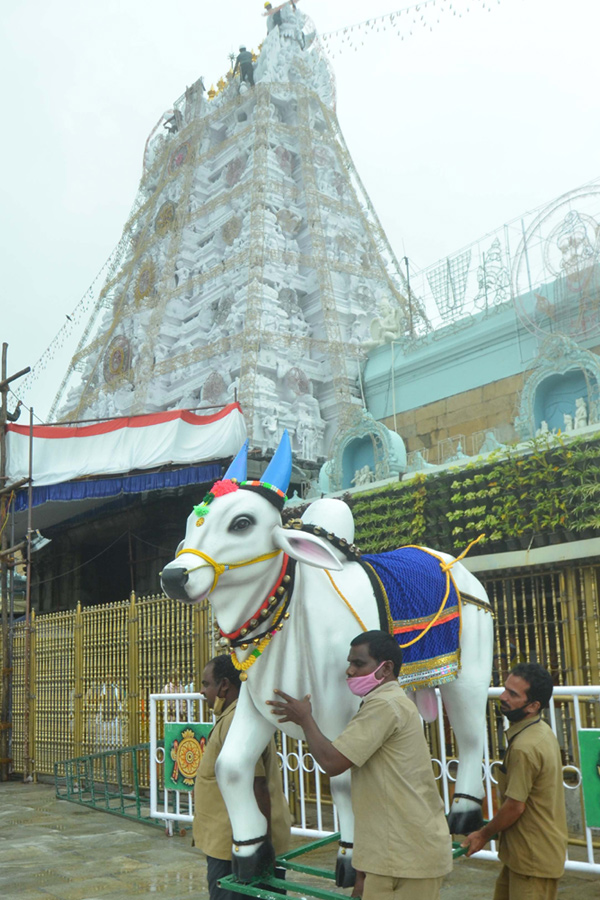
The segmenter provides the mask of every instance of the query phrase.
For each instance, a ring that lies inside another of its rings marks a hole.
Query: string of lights
[[[30,372],[22,380],[19,385],[20,396],[11,391],[17,399],[21,399],[39,378],[48,365],[62,348],[71,335],[74,329],[88,312],[95,298],[97,285],[114,261],[121,248],[121,240],[106,260],[87,289],[70,314],[65,314],[65,321],[47,348],[32,367]]]
[[[324,47],[333,57],[349,50],[358,52],[369,36],[388,31],[403,40],[412,37],[422,27],[432,32],[434,28],[443,23],[443,18],[457,17],[461,18],[476,7],[489,12],[496,6],[500,4],[502,0],[425,0],[410,6],[321,34],[320,38]]]
[[[16,394],[9,386],[9,391],[12,396],[18,401],[21,399]],[[28,412],[30,411],[30,407],[21,400],[21,404],[23,409]],[[37,415],[34,410],[34,417],[40,424],[44,424],[43,420]]]

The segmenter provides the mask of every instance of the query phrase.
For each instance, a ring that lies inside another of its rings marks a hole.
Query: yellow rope
[[[11,491],[8,501],[6,505],[6,515],[2,524],[0,528],[0,535],[1,535],[9,519],[10,507],[15,495],[15,491]]]
[[[357,621],[364,632],[368,630],[354,609],[349,602],[341,592],[335,583],[328,569],[324,569],[325,573],[329,579],[332,585],[336,592],[341,598]]]
[[[246,566],[273,558],[284,552],[279,549],[252,559],[236,563],[227,564],[219,563],[214,560],[207,554],[193,548],[184,548],[176,554],[176,558],[185,553],[189,553],[198,556],[206,562],[213,568],[214,572],[213,584],[209,593],[213,591],[216,586],[219,577],[227,570]],[[190,569],[186,569],[186,575],[201,568],[205,568],[206,566],[199,565]]]
[[[484,538],[485,534],[481,533],[477,538],[470,542],[464,551],[457,557],[450,562],[441,564],[442,571],[448,571],[455,563],[460,561],[467,555],[471,548]]]
[[[242,662],[238,660],[234,649],[232,648],[230,655],[231,660],[235,668],[242,673],[246,672],[257,660],[268,645],[274,635],[274,632],[283,611],[285,603],[282,604],[274,615],[271,627],[272,631],[265,635],[255,647],[250,655]],[[240,676],[242,680],[246,680],[246,676]]]
[[[440,561],[440,568],[446,575],[446,592],[440,607],[438,611],[434,617],[420,633],[417,637],[404,644],[398,644],[402,649],[406,648],[414,644],[423,638],[428,631],[433,627],[440,617],[444,609],[450,593],[450,582],[454,585],[457,595],[460,609],[461,603],[460,594],[450,570],[455,563],[463,559],[467,554],[473,545],[477,544],[485,535],[483,534],[468,544],[467,548],[457,557],[448,563],[442,561],[439,556],[426,548],[420,547],[417,545],[409,545],[409,548],[422,550]],[[461,624],[459,622],[459,632]]]

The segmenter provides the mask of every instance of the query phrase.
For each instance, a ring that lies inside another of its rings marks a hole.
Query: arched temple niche
[[[600,358],[595,354],[585,350],[569,339],[562,336],[549,339],[542,348],[537,366],[525,383],[521,395],[519,413],[515,421],[515,428],[523,439],[531,438],[540,431],[572,430],[574,422],[576,429],[584,424],[598,423],[600,416]],[[578,401],[581,397],[585,403],[586,421],[576,423]]]
[[[587,408],[589,407],[588,396],[589,375],[585,370],[577,368],[563,374],[549,375],[538,387],[534,401],[534,413],[536,430],[541,427],[541,423],[545,420],[550,431],[559,429],[564,430],[564,417],[569,415],[574,416],[576,398],[583,398]]]
[[[364,409],[358,420],[351,428],[338,432],[332,443],[333,457],[325,463],[321,470],[319,481],[321,489],[325,492],[344,490],[354,487],[358,487],[397,476],[406,471],[406,450],[402,438],[377,421]]]

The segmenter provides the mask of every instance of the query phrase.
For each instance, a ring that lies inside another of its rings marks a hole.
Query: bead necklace
[[[241,626],[233,632],[227,633],[220,629],[219,632],[222,638],[227,638],[233,644],[242,642],[238,638],[242,639],[259,624],[259,619],[266,619],[269,615],[269,608],[274,606],[286,589],[282,586],[282,582],[287,585],[290,580],[290,576],[285,574],[288,566],[289,557],[284,553],[282,566],[277,581],[257,611]]]
[[[304,522],[298,518],[292,518],[282,526],[286,529],[298,530],[324,538],[337,549],[343,553],[349,561],[357,561],[362,556],[361,551],[355,544],[347,542],[347,539],[339,537],[333,533],[320,526]]]
[[[249,656],[242,662],[238,661],[234,648],[230,648],[230,654],[233,665],[240,673],[240,680],[243,681],[247,680],[247,671],[257,660],[262,654],[276,633],[282,629],[290,614],[286,609],[288,603],[284,601],[275,614],[271,628],[267,633],[254,648]]]

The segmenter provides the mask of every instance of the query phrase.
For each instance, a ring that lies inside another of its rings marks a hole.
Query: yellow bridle
[[[283,552],[281,549],[265,554],[249,560],[229,564],[219,563],[214,560],[207,554],[193,548],[183,548],[176,553],[176,558],[185,553],[189,553],[197,556],[204,560],[214,571],[214,579],[209,594],[213,591],[217,584],[219,578],[225,571],[250,565],[271,559]],[[190,569],[186,569],[186,574],[189,574],[199,569],[207,567],[200,564]]]

